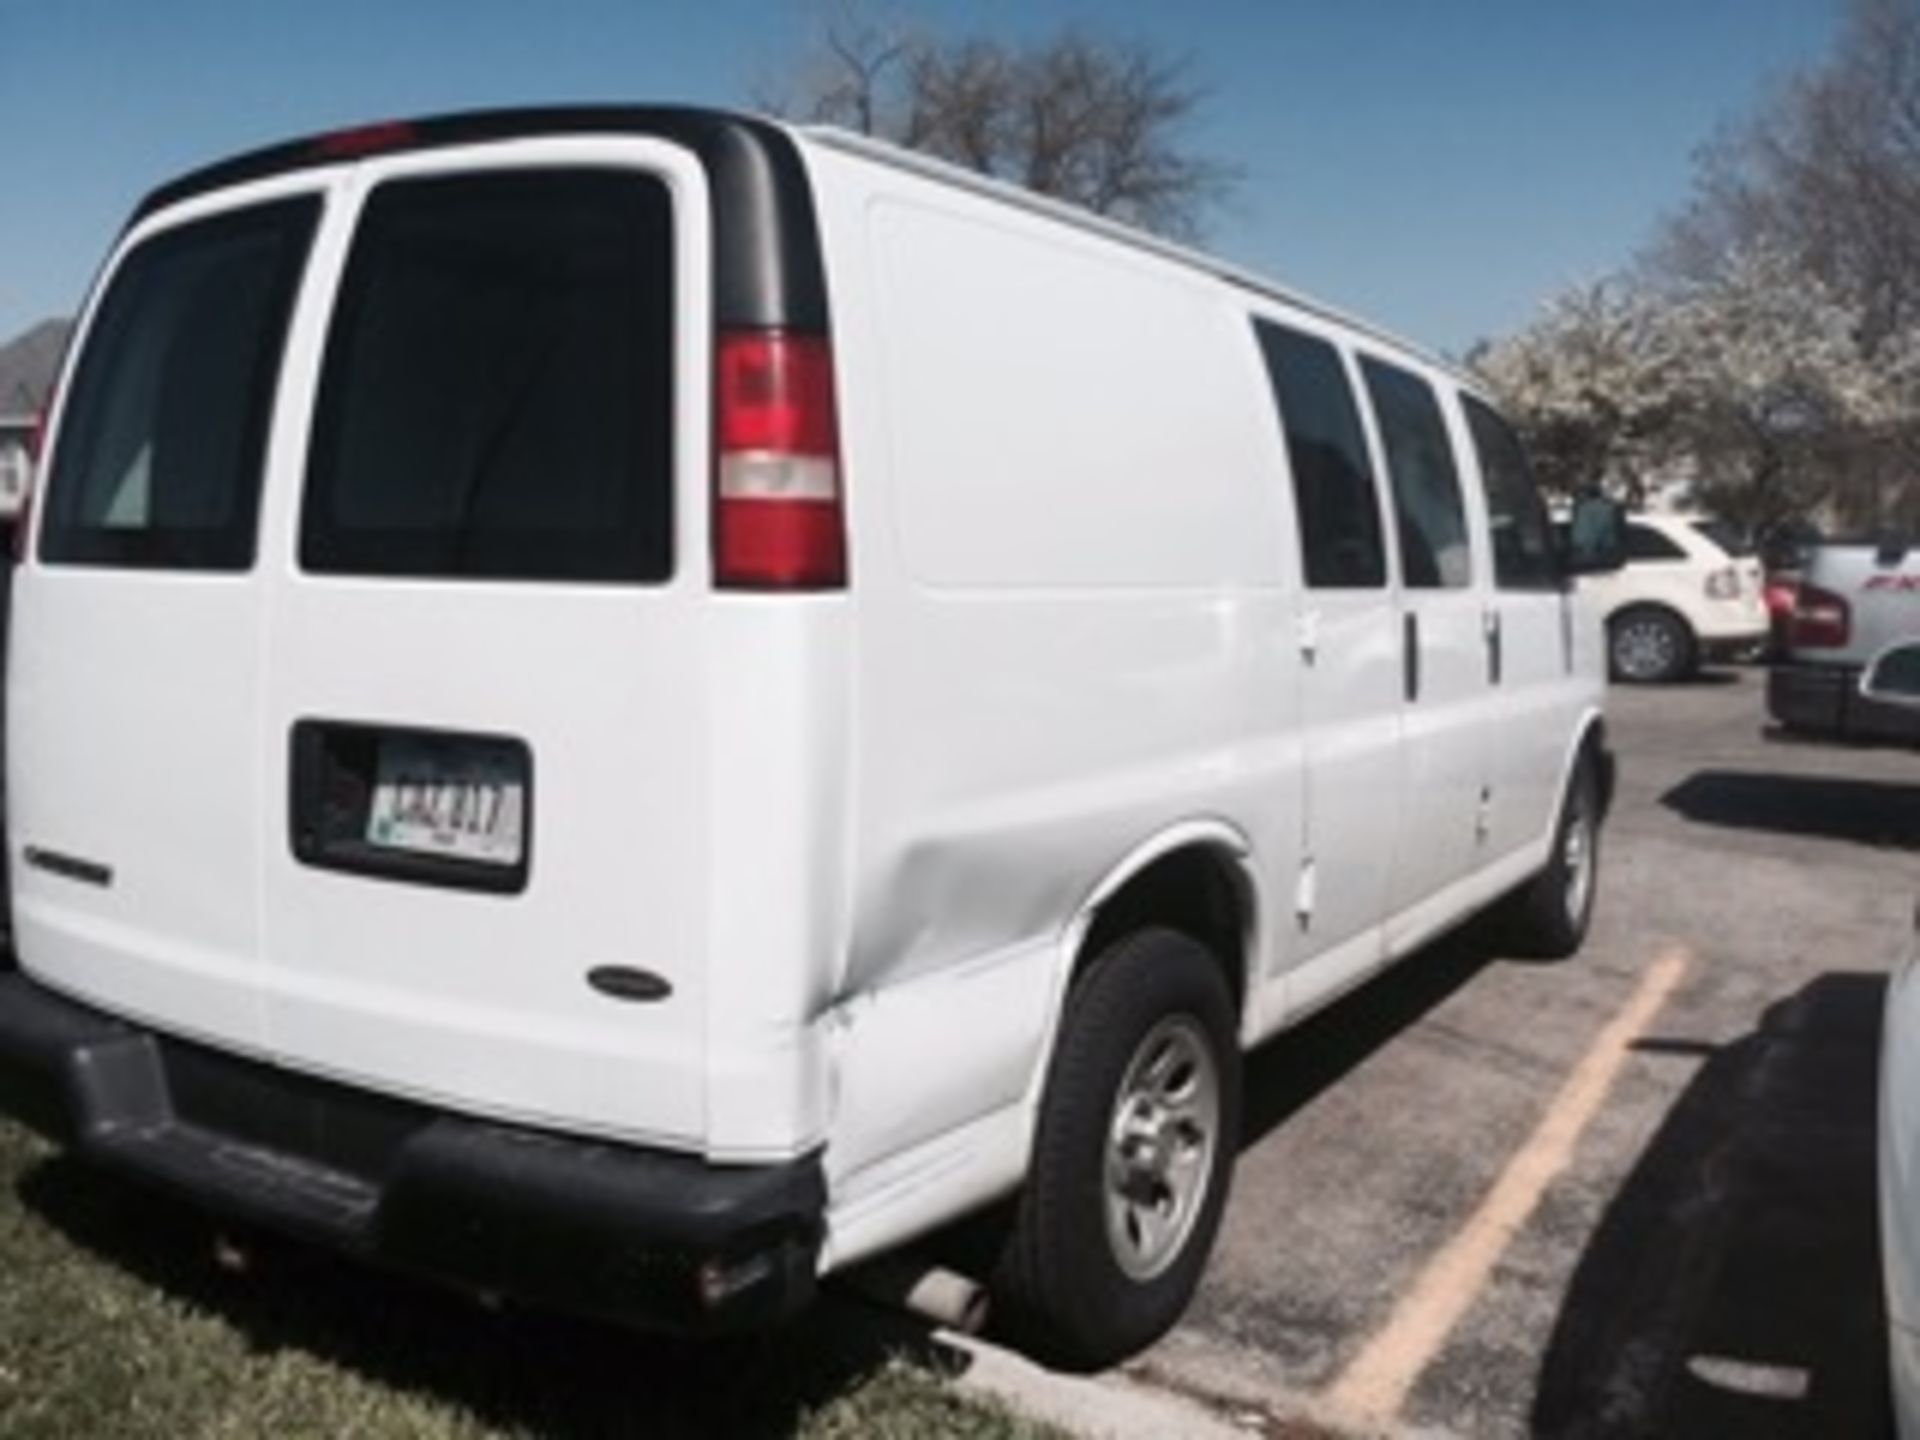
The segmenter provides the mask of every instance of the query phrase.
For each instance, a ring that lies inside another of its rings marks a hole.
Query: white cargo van
[[[1002,1198],[1017,1197],[993,1295],[1009,1330],[1065,1364],[1105,1364],[1171,1324],[1205,1263],[1239,1141],[1240,1054],[1503,896],[1527,945],[1564,954],[1586,929],[1609,779],[1598,625],[1577,613],[1515,439],[1462,377],[1383,336],[1200,257],[866,142],[705,111],[622,109],[469,116],[363,129],[239,158],[161,189],[138,210],[87,305],[60,393],[12,613],[8,817],[20,971],[0,984],[0,1092],[89,1158],[237,1215],[489,1292],[696,1331],[768,1323],[795,1311],[820,1277]]]

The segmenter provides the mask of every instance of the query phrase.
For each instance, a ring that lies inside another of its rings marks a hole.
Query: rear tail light
[[[1799,589],[1792,616],[1789,637],[1790,643],[1797,647],[1837,648],[1847,646],[1850,638],[1850,606],[1843,597],[1813,585],[1803,583]]]
[[[1740,579],[1737,569],[1731,565],[1712,571],[1705,579],[1705,592],[1708,599],[1727,600],[1738,599],[1740,592]]]
[[[757,331],[722,333],[717,339],[714,401],[716,437],[713,513],[715,580],[722,588],[789,590],[843,589],[847,580],[845,525],[841,494],[838,429],[831,348],[826,338]]]

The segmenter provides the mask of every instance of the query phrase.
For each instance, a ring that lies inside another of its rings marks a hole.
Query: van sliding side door
[[[1305,804],[1301,818],[1301,864],[1295,891],[1296,963],[1330,957],[1289,981],[1288,1004],[1303,1005],[1379,962],[1389,871],[1401,803],[1400,761],[1403,666],[1398,617],[1390,586],[1381,497],[1346,361],[1330,340],[1264,321],[1254,322],[1284,431],[1301,554],[1298,635]]]

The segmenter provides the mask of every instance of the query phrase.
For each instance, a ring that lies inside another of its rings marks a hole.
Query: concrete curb
[[[1268,1433],[1271,1419],[1263,1413],[1250,1412],[1242,1423],[1183,1395],[1142,1383],[1116,1371],[1094,1378],[1052,1372],[1017,1354],[974,1337],[942,1332],[939,1339],[967,1357],[965,1367],[953,1381],[960,1390],[998,1399],[1024,1415],[1055,1425],[1087,1440],[1164,1440],[1173,1435],[1185,1440],[1243,1440]]]

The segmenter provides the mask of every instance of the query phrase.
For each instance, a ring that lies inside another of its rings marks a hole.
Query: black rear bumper
[[[1844,740],[1920,744],[1920,711],[1871,700],[1858,693],[1862,667],[1851,665],[1776,664],[1768,673],[1767,703],[1770,716],[1786,730]]]
[[[464,1118],[185,1044],[68,1001],[17,972],[0,975],[0,1106],[104,1168],[166,1188],[220,1213],[481,1292],[653,1328],[706,1334],[779,1323],[812,1299],[826,1189],[817,1156],[777,1166],[719,1167],[685,1156]]]

